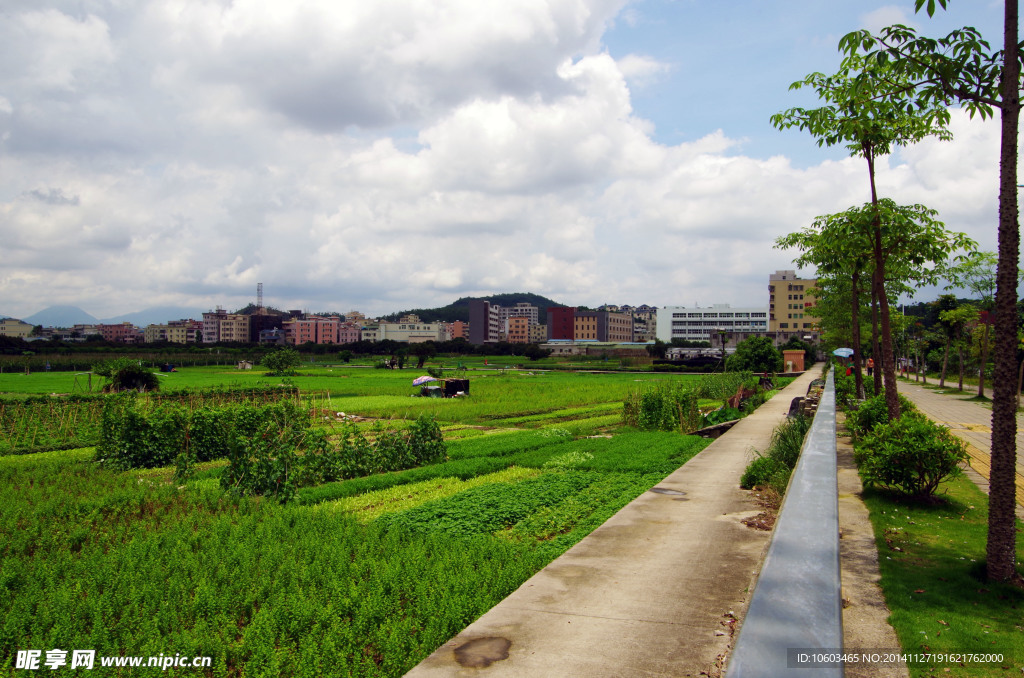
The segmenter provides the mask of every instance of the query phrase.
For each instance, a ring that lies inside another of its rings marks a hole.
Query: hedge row
[[[148,468],[173,465],[180,480],[191,476],[197,463],[226,457],[230,463],[220,476],[221,487],[239,494],[273,495],[282,501],[290,501],[300,487],[385,472],[401,470],[445,460],[447,450],[439,427],[433,419],[423,416],[402,432],[375,426],[368,438],[353,425],[346,425],[341,434],[332,439],[324,429],[312,429],[310,411],[290,399],[258,406],[249,404],[191,409],[177,403],[144,403],[134,393],[107,399],[96,456],[105,465],[119,469]]]

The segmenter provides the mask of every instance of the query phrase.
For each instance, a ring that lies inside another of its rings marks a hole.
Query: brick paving
[[[951,389],[926,388],[919,382],[900,381],[899,392],[912,402],[926,415],[934,421],[948,427],[957,436],[968,444],[969,463],[974,473],[967,474],[987,493],[991,448],[991,409],[981,402],[966,400],[972,396],[971,392],[953,395],[942,393]],[[1017,458],[1016,462],[1018,515],[1024,519],[1024,416],[1017,413]]]

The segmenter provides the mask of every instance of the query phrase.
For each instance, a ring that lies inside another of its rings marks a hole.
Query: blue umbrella
[[[428,382],[437,381],[434,377],[426,375],[413,379],[412,386],[418,386]]]
[[[833,351],[833,355],[835,355],[839,357],[848,358],[852,356],[854,352],[852,348],[838,348]]]

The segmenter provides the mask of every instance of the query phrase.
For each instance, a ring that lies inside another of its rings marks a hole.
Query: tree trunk
[[[958,389],[963,392],[964,384],[964,355],[962,339],[958,345],[959,378],[958,385]]]
[[[859,400],[865,397],[863,378],[861,367],[861,344],[859,315],[860,305],[859,297],[860,273],[859,269],[855,268],[852,275],[851,296],[852,301],[851,316],[852,325],[851,330],[852,348],[854,352],[853,359],[856,398]]]
[[[945,380],[947,372],[948,360],[950,348],[951,340],[949,336],[947,336],[945,346],[941,371],[939,381],[939,387],[941,388],[945,386]]]
[[[868,164],[872,203],[875,212],[873,232],[873,246],[874,268],[872,280],[874,292],[877,296],[881,318],[881,352],[875,361],[875,369],[882,369],[886,403],[890,422],[900,417],[900,406],[897,389],[891,330],[891,322],[888,299],[884,289],[885,271],[885,259],[882,247],[881,218],[878,206],[878,199],[875,181],[874,157],[872,149],[865,143],[865,156]]]
[[[878,314],[878,298],[873,285],[871,298],[872,302],[872,352],[873,358],[880,355],[880,350],[878,332],[879,321]],[[877,394],[881,392],[882,382],[878,363],[876,362],[872,372],[874,393]]]
[[[997,281],[995,300],[995,356],[988,535],[986,553],[987,576],[990,580],[1007,581],[1015,574],[1015,516],[1016,408],[1013,380],[1016,366],[1017,316],[1016,312],[1019,246],[1017,167],[1017,150],[1020,103],[1019,98],[1018,12],[1017,0],[1004,0],[1004,60],[1001,87],[1001,136]]]
[[[985,398],[985,373],[988,357],[989,335],[989,329],[990,325],[987,321],[984,325],[982,340],[979,374],[978,398]]]

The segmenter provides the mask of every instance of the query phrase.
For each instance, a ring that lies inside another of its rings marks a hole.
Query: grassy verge
[[[1021,675],[1024,670],[1024,590],[1008,585],[991,584],[983,579],[987,524],[987,497],[966,477],[943,484],[944,493],[932,503],[923,503],[885,492],[866,490],[864,496],[875,532],[880,559],[881,583],[891,613],[890,622],[896,631],[905,653],[974,653],[1003,655],[1000,661],[977,663],[948,661],[910,664],[910,676],[994,676]],[[1024,559],[1024,545],[1018,537],[1018,564]]]

